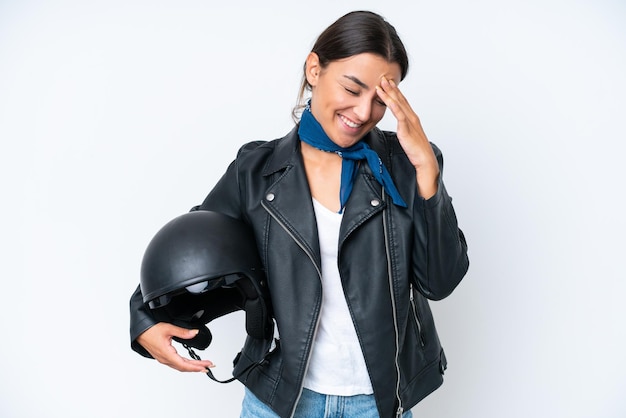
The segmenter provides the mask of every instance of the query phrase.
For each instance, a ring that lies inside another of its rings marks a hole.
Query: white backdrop
[[[201,375],[181,374],[130,352],[128,337],[128,298],[137,284],[140,261],[148,241],[163,224],[201,201],[245,141],[279,137],[291,128],[290,110],[295,101],[302,63],[318,33],[339,16],[353,9],[371,9],[384,15],[395,25],[408,48],[412,66],[402,88],[421,117],[429,138],[442,148],[446,161],[445,180],[470,245],[471,268],[465,280],[450,298],[432,305],[450,364],[444,386],[413,409],[417,418],[626,417],[625,302],[624,152],[626,96],[626,5],[620,0],[435,1],[371,0],[296,2],[238,2],[118,0],[74,1],[0,0],[0,150],[2,293],[0,308],[0,417],[44,417],[237,417],[242,389],[238,382],[221,387]],[[219,377],[229,377],[231,361],[243,339],[240,315],[232,315],[211,326],[216,342],[201,356],[215,360]],[[385,117],[382,127],[394,130],[393,118]]]

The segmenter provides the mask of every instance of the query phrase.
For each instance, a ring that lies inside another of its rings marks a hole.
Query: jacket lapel
[[[263,171],[263,176],[275,176],[275,179],[265,193],[263,205],[272,216],[313,259],[319,268],[321,261],[317,229],[310,191],[300,150],[300,145],[296,126],[290,133],[279,142],[271,160],[267,164]],[[339,245],[343,243],[351,233],[368,219],[380,212],[386,207],[387,203],[382,197],[380,184],[376,181],[367,164],[363,163],[359,167],[359,172],[354,182],[352,192],[345,209],[340,230]],[[364,139],[380,156],[383,152],[380,141],[371,131]]]
[[[352,192],[346,206],[340,232],[339,242],[340,246],[355,229],[368,219],[383,210],[387,204],[382,196],[382,188],[373,175],[367,163],[361,162],[358,175],[355,180]],[[375,128],[362,139],[365,142],[385,161],[384,155],[385,149],[384,139],[378,130]]]
[[[274,180],[266,191],[263,200],[263,206],[270,214],[289,234],[297,243],[312,259],[320,269],[321,263],[318,235],[311,195],[300,150],[297,128],[295,128],[279,142],[272,158],[268,163],[263,172],[264,176],[274,176]]]
[[[360,164],[358,176],[355,179],[352,192],[344,210],[344,214],[340,230],[339,245],[341,246],[351,233],[368,219],[380,212],[385,208],[387,203],[381,198],[381,187],[371,173],[367,164]]]

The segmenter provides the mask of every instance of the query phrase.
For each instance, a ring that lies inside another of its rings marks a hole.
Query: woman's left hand
[[[426,199],[430,198],[436,193],[439,173],[438,163],[430,143],[423,130],[419,118],[393,80],[383,77],[381,83],[377,88],[377,94],[391,111],[398,123],[397,134],[399,142],[416,171],[420,195]]]

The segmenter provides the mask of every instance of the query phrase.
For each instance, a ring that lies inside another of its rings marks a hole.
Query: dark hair
[[[343,16],[334,22],[320,34],[311,51],[318,55],[322,68],[326,67],[330,62],[346,58],[363,53],[372,53],[380,56],[392,63],[399,64],[401,71],[401,81],[406,77],[409,65],[407,54],[405,48],[394,27],[378,14],[368,11],[353,11]],[[304,106],[304,96],[306,91],[311,89],[305,75],[303,75],[296,106],[293,111],[294,120],[298,120],[298,115]],[[306,70],[306,63],[303,69]]]

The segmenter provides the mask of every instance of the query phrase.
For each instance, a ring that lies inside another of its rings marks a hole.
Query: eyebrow
[[[361,87],[369,90],[369,86],[368,86],[363,82],[356,77],[355,76],[347,75],[342,76],[352,81]]]

